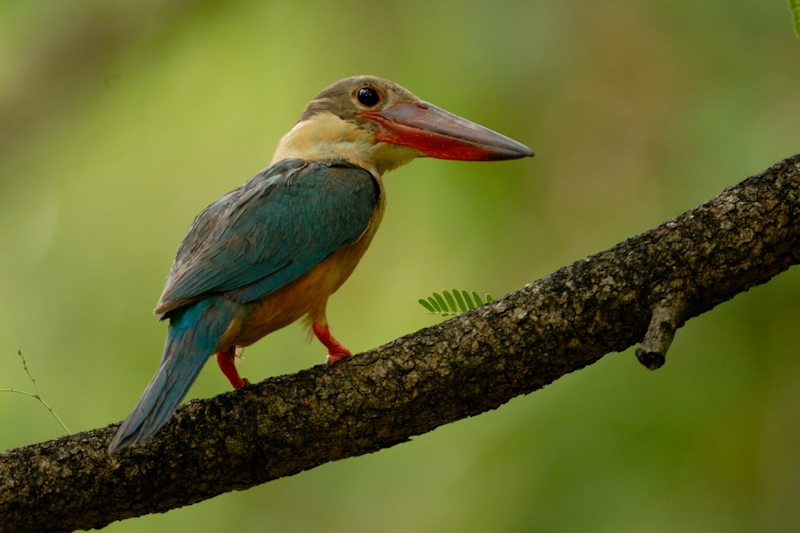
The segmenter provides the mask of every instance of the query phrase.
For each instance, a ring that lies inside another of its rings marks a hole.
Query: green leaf
[[[438,315],[444,318],[455,316],[473,309],[484,304],[480,297],[476,291],[469,292],[465,290],[451,289],[452,290],[442,289],[441,292],[435,292],[426,299],[419,299],[418,303],[424,307],[429,313]],[[487,303],[492,301],[491,295],[486,294],[485,298]]]
[[[443,293],[449,307],[449,308],[454,314],[458,312],[458,310],[455,302],[449,291],[443,288],[442,293]]]
[[[431,313],[435,313],[435,309],[433,308],[429,302],[423,299],[419,299],[419,303],[426,309]]]
[[[444,300],[440,294],[438,293],[433,293],[433,295],[439,305],[442,312],[447,312],[448,307],[447,306]]]
[[[460,292],[456,289],[452,289],[453,296],[454,296],[459,308],[462,313],[470,309],[465,305],[465,304],[464,300],[461,295]]]
[[[800,0],[789,0],[790,9],[793,15],[794,30],[799,39],[800,37]]]
[[[471,298],[469,294],[466,290],[462,290],[462,294],[467,305],[470,310],[475,308],[476,307]]]

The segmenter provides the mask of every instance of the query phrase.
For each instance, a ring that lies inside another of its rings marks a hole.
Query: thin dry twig
[[[20,350],[18,350],[18,354],[22,361],[23,367],[33,386],[35,392],[31,393],[26,391],[10,388],[0,389],[0,392],[7,392],[20,394],[35,398],[45,406],[65,431],[68,435],[72,433],[62,420],[46,401],[43,399],[38,390],[35,379],[30,372],[27,366],[26,361]]]

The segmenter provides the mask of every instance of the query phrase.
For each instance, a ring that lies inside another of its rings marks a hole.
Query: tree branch
[[[495,302],[359,355],[329,370],[320,366],[287,376],[274,377],[244,389],[184,405],[169,424],[149,442],[109,457],[105,449],[117,425],[8,451],[0,455],[0,531],[68,530],[101,527],[113,521],[188,505],[230,490],[239,490],[336,460],[388,448],[436,427],[498,407],[517,395],[529,393],[614,351],[620,351],[644,339],[636,355],[648,368],[659,368],[676,331],[685,321],[784,271],[800,258],[800,153],[651,231],[566,267]]]

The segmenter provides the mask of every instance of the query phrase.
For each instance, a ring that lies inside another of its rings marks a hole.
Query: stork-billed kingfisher
[[[348,278],[367,249],[383,217],[386,202],[382,175],[419,157],[475,161],[514,159],[534,155],[529,148],[511,139],[422,101],[400,85],[374,76],[360,76],[343,79],[324,89],[310,102],[291,131],[281,139],[270,166],[202,211],[196,218],[179,247],[164,290],[154,313],[170,321],[165,346],[157,372],[109,445],[109,451],[144,441],[162,427],[190,388],[206,361],[214,354],[222,371],[237,390],[247,383],[238,373],[234,363],[243,348],[305,316],[315,336],[328,350],[327,365],[351,356],[351,352],[332,337],[325,315],[328,299]]]

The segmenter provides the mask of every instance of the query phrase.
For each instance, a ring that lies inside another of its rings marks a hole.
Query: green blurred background
[[[388,213],[370,251],[348,283],[331,301],[328,316],[341,342],[360,352],[435,322],[415,300],[441,288],[467,288],[502,296],[558,268],[655,226],[800,150],[800,48],[785,1],[605,1],[213,2],[146,0],[64,2],[3,0],[0,4],[0,388],[32,389],[16,352],[21,349],[44,397],[76,433],[124,419],[151,377],[161,353],[166,328],[151,315],[178,244],[197,212],[268,164],[275,146],[316,92],[344,76],[371,73],[399,82],[418,96],[532,146],[535,159],[491,164],[421,160],[387,175]],[[629,352],[609,355],[596,364],[502,408],[446,427],[380,453],[330,464],[304,473],[160,515],[113,524],[106,531],[678,531],[800,531],[800,277],[796,268],[692,321],[680,330],[663,369],[648,373]],[[325,350],[295,324],[249,348],[240,369],[253,380],[323,363]],[[0,394],[0,450],[58,437],[63,431],[40,404],[22,395]],[[208,397],[230,390],[225,377],[210,364],[189,396]]]

